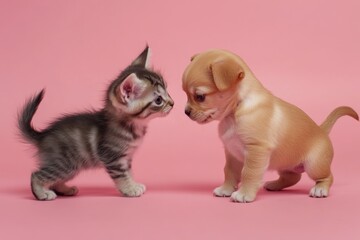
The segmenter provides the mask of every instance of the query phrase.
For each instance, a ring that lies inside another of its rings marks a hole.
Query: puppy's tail
[[[18,114],[18,127],[20,131],[21,136],[26,140],[33,143],[37,143],[40,141],[41,137],[41,132],[38,131],[34,129],[31,122],[33,117],[37,110],[39,105],[44,97],[45,89],[42,89],[39,93],[34,96],[27,101],[20,112]]]
[[[332,111],[325,120],[320,126],[327,134],[329,134],[333,126],[337,120],[341,117],[346,115],[351,117],[359,121],[359,117],[357,113],[351,108],[346,106],[341,106]]]

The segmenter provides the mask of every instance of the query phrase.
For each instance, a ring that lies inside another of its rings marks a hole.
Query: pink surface
[[[322,121],[332,109],[340,105],[350,105],[360,113],[359,77],[360,41],[360,4],[359,0],[327,1],[213,1],[106,1],[0,1],[0,42],[1,120],[0,201],[0,239],[194,239],[360,239],[360,201],[360,124],[349,118],[342,118],[335,126],[331,134],[335,150],[335,157],[332,167],[336,179],[328,199],[312,199],[306,196],[313,183],[305,175],[298,185],[279,193],[268,192],[261,190],[256,201],[250,204],[235,204],[224,198],[214,198],[211,191],[222,182],[224,158],[215,123],[201,126],[190,121],[182,112],[187,98],[181,89],[181,75],[192,54],[211,48],[224,48],[235,52],[242,56],[265,86],[278,96],[300,107],[318,122]],[[175,108],[167,118],[154,120],[151,124],[143,146],[138,153],[134,163],[135,178],[147,185],[148,190],[143,197],[135,199],[120,198],[105,172],[100,170],[85,172],[72,182],[80,188],[79,196],[72,198],[60,198],[51,202],[34,201],[29,186],[29,175],[36,165],[31,148],[19,142],[16,136],[15,121],[17,111],[26,98],[43,87],[47,88],[46,96],[34,120],[35,125],[40,128],[59,114],[100,106],[105,86],[142,50],[147,42],[152,48],[154,66],[161,71],[168,82],[170,92],[175,102]],[[271,179],[276,176],[270,172],[265,179]]]

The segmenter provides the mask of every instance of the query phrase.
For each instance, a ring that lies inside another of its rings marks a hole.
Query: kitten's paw
[[[50,201],[56,199],[57,196],[55,192],[51,190],[44,190],[43,192],[39,193],[36,194],[36,198],[39,200],[44,201]]]
[[[145,185],[139,183],[133,182],[122,186],[120,189],[120,190],[124,196],[129,197],[138,197],[145,193],[146,189]]]
[[[256,194],[254,194],[244,193],[241,189],[237,191],[236,191],[231,194],[231,201],[235,202],[246,203],[253,202],[255,200]]]
[[[236,190],[233,186],[225,185],[221,185],[223,186],[218,186],[220,187],[215,188],[213,192],[214,196],[221,197],[230,197],[232,193]]]
[[[61,186],[57,186],[53,188],[53,189],[57,195],[64,196],[73,196],[77,195],[78,191],[79,192],[78,188],[74,186],[70,187],[69,187],[65,185],[59,185]]]
[[[309,195],[310,197],[319,198],[323,198],[328,197],[329,193],[329,189],[325,187],[321,186],[314,186],[310,191]]]
[[[79,191],[77,187],[75,186],[71,186],[73,187],[70,187],[68,191],[64,193],[64,195],[69,196],[73,196],[77,195]]]

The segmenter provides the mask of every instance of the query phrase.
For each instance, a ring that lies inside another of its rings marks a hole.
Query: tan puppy
[[[261,185],[266,168],[277,170],[280,176],[278,180],[267,182],[265,188],[272,191],[277,191],[296,184],[301,179],[301,173],[305,171],[316,183],[309,193],[311,197],[327,197],[333,180],[330,167],[333,156],[333,148],[328,135],[337,119],[342,116],[347,115],[359,120],[357,113],[349,107],[340,107],[335,109],[320,126],[319,126],[299,108],[276,97],[263,87],[242,59],[236,55],[222,50],[211,50],[194,56],[183,74],[183,89],[186,93],[188,98],[185,113],[193,120],[201,124],[207,123],[214,120],[219,120],[219,135],[225,147],[226,163],[224,170],[225,178],[224,184],[213,191],[216,196],[231,196],[232,201],[241,202],[253,202]],[[239,182],[241,182],[241,187],[237,190]]]

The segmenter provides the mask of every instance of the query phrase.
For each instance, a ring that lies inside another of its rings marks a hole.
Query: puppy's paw
[[[213,192],[214,196],[221,197],[230,197],[232,193],[236,190],[233,186],[225,185],[221,185],[223,186],[218,186],[220,187],[215,188]]]
[[[244,193],[244,192],[240,190],[236,191],[231,194],[231,201],[235,202],[246,203],[253,202],[255,200],[256,196],[256,194],[254,194]]]
[[[314,186],[310,191],[309,195],[310,197],[319,198],[323,198],[328,197],[329,193],[329,189],[327,187],[321,186]]]
[[[282,184],[277,180],[273,181],[269,181],[264,184],[264,188],[269,191],[279,191],[283,189],[283,184]]]
[[[138,197],[142,195],[146,190],[146,189],[145,185],[139,183],[133,182],[125,184],[119,189],[124,196],[129,197]]]

